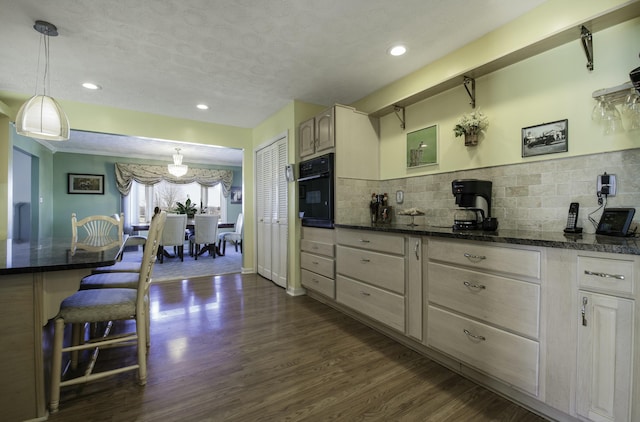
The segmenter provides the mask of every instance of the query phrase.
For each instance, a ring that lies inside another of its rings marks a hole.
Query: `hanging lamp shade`
[[[188,170],[188,166],[182,164],[183,156],[179,153],[180,149],[176,147],[176,154],[173,154],[173,164],[168,164],[168,169],[169,173],[176,177],[180,177],[186,174]]]
[[[41,47],[44,46],[44,70],[42,86],[43,93],[38,95],[38,84],[36,84],[36,94],[22,105],[16,117],[16,132],[21,135],[37,139],[52,141],[64,141],[69,139],[70,134],[69,121],[62,108],[56,100],[48,95],[50,80],[49,45],[49,39],[58,35],[57,27],[49,22],[37,20],[33,27],[41,36]],[[40,53],[37,61],[40,63]]]
[[[44,95],[35,95],[22,105],[18,112],[16,119],[16,132],[21,135],[33,138],[54,141],[61,141],[68,140],[70,135],[69,120],[59,104],[54,98]]]

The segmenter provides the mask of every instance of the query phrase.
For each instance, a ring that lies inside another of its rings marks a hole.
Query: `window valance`
[[[196,182],[206,187],[212,187],[221,182],[223,195],[228,198],[233,179],[233,170],[219,170],[189,167],[187,174],[179,178],[177,178],[169,173],[166,166],[122,163],[115,163],[115,172],[117,187],[121,194],[127,196],[130,192],[133,180],[139,183],[147,185],[153,185],[165,180],[172,183],[181,184],[187,184]]]

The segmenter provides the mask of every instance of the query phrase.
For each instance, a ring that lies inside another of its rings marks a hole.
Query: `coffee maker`
[[[490,218],[491,204],[492,182],[483,180],[471,179],[461,179],[452,181],[452,192],[455,197],[455,203],[463,210],[455,211],[453,230],[471,230],[481,228],[485,228],[486,223],[493,222],[495,220]],[[491,227],[486,228],[491,230]]]

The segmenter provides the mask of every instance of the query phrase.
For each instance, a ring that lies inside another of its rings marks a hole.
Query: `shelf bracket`
[[[465,76],[464,79],[463,84],[471,100],[470,104],[472,108],[476,108],[476,98],[475,83],[475,79],[468,77]],[[471,90],[469,89],[469,85],[471,86]]]
[[[589,71],[593,71],[594,67],[593,44],[593,38],[592,34],[585,26],[581,26],[581,40],[584,51],[587,58],[587,62],[586,66]]]
[[[404,130],[406,126],[405,112],[405,108],[400,106],[395,105],[394,107],[394,111],[396,115],[400,121],[401,122],[400,127]],[[401,112],[401,115],[398,113]]]

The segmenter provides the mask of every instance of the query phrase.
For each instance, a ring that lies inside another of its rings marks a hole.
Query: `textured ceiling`
[[[240,127],[252,128],[294,99],[327,106],[336,103],[349,104],[416,70],[541,4],[543,0],[219,0],[0,0],[0,90],[28,94],[34,93],[39,41],[39,35],[32,27],[35,20],[45,20],[57,25],[60,36],[51,39],[51,94],[57,98]],[[386,55],[387,48],[400,41],[408,46],[408,54],[399,58]],[[87,91],[80,86],[87,80],[103,86],[101,91]],[[207,103],[211,109],[202,112],[194,107],[198,103]]]

